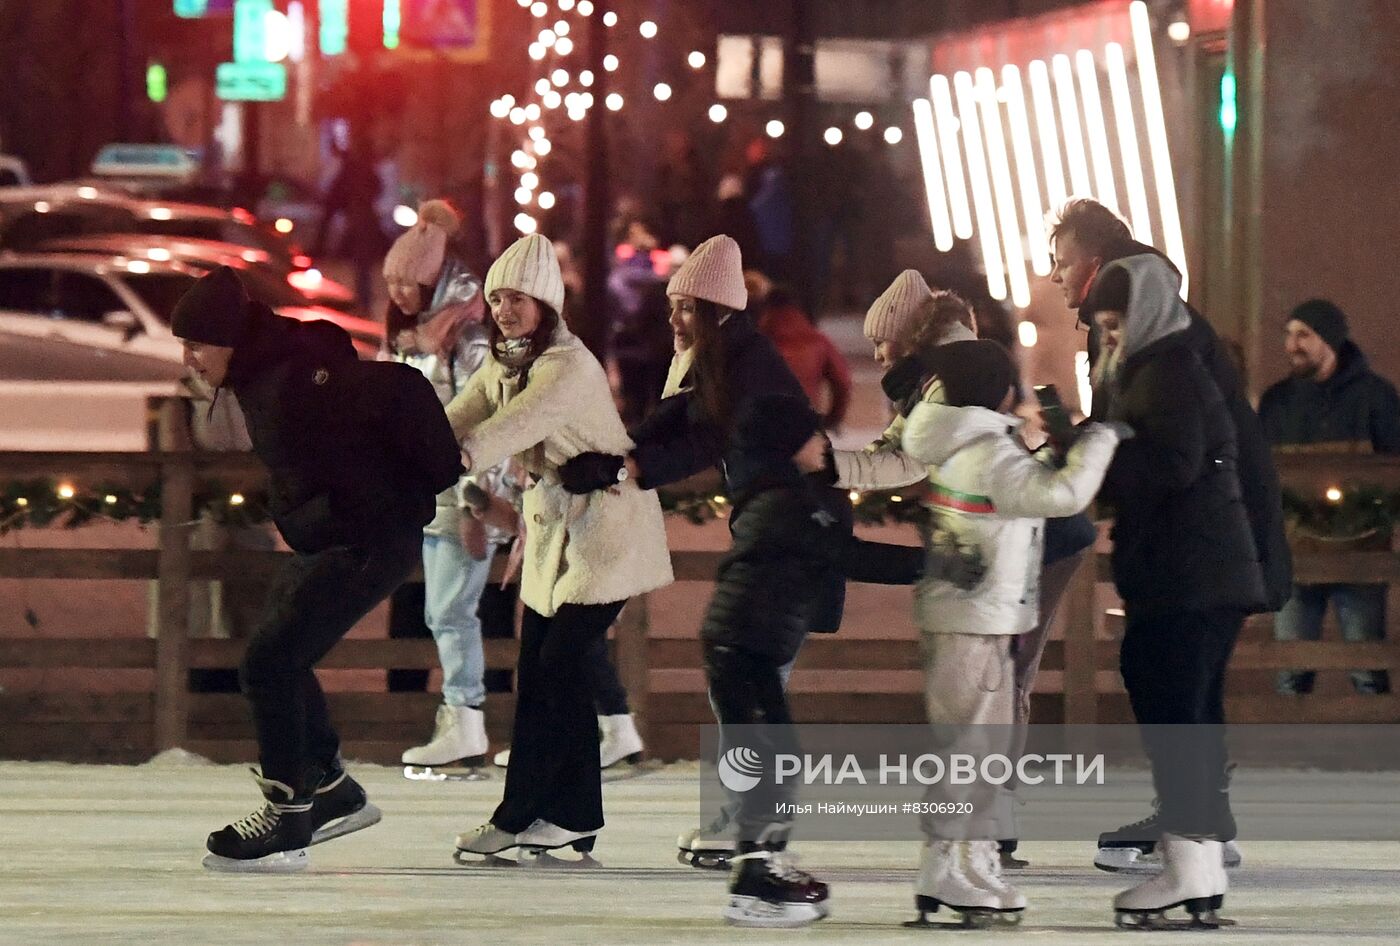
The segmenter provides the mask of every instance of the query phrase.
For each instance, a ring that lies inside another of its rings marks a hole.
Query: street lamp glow
[[[533,141],[537,142],[546,136],[545,130],[542,126],[534,125],[528,130],[527,134]]]
[[[921,165],[925,181],[931,223],[937,248],[944,252],[951,250],[954,243],[944,178],[939,155],[931,103],[926,99],[915,99],[912,104],[916,137]]]
[[[556,86],[562,86],[567,85],[570,80],[570,76],[567,70],[561,68],[554,70],[550,78],[552,83]]]
[[[545,29],[540,31],[537,42],[546,48],[554,46],[558,38],[552,29]]]
[[[549,191],[543,191],[538,195],[537,202],[538,206],[542,209],[547,210],[552,209],[556,202],[555,194]]]
[[[854,117],[853,123],[859,130],[869,130],[874,125],[874,116],[868,111],[860,111]]]
[[[538,155],[542,157],[548,155],[552,149],[552,144],[549,139],[545,138],[540,140],[535,143],[535,150]]]
[[[523,150],[517,149],[511,154],[511,162],[513,166],[520,169],[524,169],[528,167],[531,160],[529,156]]]
[[[562,56],[567,56],[573,51],[573,40],[567,37],[564,37],[557,40],[555,47],[556,52]]]
[[[526,213],[520,212],[514,219],[514,224],[519,231],[527,235],[536,232],[538,225],[535,219]]]
[[[781,137],[785,131],[785,124],[780,120],[774,119],[767,122],[765,129],[768,136],[775,139]]]
[[[562,101],[562,96],[556,91],[551,89],[542,96],[542,102],[545,108],[550,109],[557,109]]]
[[[538,0],[530,6],[530,11],[535,18],[542,18],[547,15],[548,11],[547,5],[542,0]]]
[[[594,4],[589,0],[580,0],[577,4],[577,12],[582,16],[587,17],[592,15],[594,11]]]
[[[574,0],[559,0],[558,6],[561,11],[567,12],[573,8],[575,4]]]
[[[585,87],[591,87],[594,81],[594,73],[590,70],[584,70],[579,75],[579,83]]]
[[[654,38],[657,34],[658,29],[657,26],[653,21],[648,20],[642,22],[639,26],[639,32],[642,37],[648,39]]]
[[[545,56],[546,52],[545,48],[539,42],[532,42],[529,46],[527,50],[530,59],[537,61],[542,60]]]
[[[539,103],[531,103],[525,107],[525,116],[528,121],[538,121],[541,115],[541,109]]]
[[[393,214],[394,222],[399,226],[406,228],[414,226],[418,221],[418,214],[411,206],[400,204],[395,207]]]
[[[527,171],[521,175],[520,180],[521,187],[528,190],[533,191],[539,186],[539,176],[532,171]]]
[[[960,123],[953,111],[952,93],[947,76],[939,74],[930,79],[930,89],[932,110],[937,124],[937,135],[941,151],[942,165],[947,181],[950,214],[954,235],[969,240],[974,234],[966,183],[962,170],[962,160],[958,148],[958,137]]]
[[[838,128],[833,126],[827,128],[823,136],[826,143],[831,146],[839,145],[842,141],[844,137],[842,131]]]
[[[521,8],[529,9],[533,0],[517,0],[518,4]]]
[[[1106,128],[1099,92],[1097,63],[1093,53],[1086,49],[1075,54],[1080,82],[1080,90],[1096,185],[1096,195],[1100,202],[1116,212],[1118,207],[1114,175],[1108,146]]]
[[[727,117],[727,109],[723,104],[717,103],[708,108],[708,116],[713,123],[722,123]]]
[[[653,92],[655,97],[658,101],[666,101],[670,99],[672,95],[672,90],[671,86],[665,83],[658,83],[654,88]]]
[[[605,103],[608,109],[615,112],[620,110],[624,104],[624,98],[618,93],[614,92],[609,94],[606,98]]]
[[[616,55],[612,54],[607,54],[603,60],[604,69],[608,72],[613,72],[617,70],[619,66],[619,61]]]
[[[615,11],[609,11],[604,14],[603,21],[604,25],[609,28],[615,26],[618,21],[618,17]]]
[[[1182,18],[1169,23],[1167,27],[1167,35],[1173,42],[1179,45],[1185,43],[1190,39],[1191,33],[1190,23],[1186,19]]]
[[[508,116],[511,108],[510,104],[504,99],[496,99],[491,103],[490,110],[490,114],[494,117],[500,119]]]
[[[1032,348],[1036,346],[1038,342],[1038,330],[1035,324],[1029,321],[1021,321],[1018,325],[1018,339],[1022,347],[1028,348]]]
[[[513,125],[521,125],[525,123],[526,119],[526,113],[524,108],[517,106],[510,110],[509,115],[509,119]]]
[[[903,135],[902,129],[896,126],[891,126],[886,128],[884,134],[884,138],[887,143],[891,145],[897,145],[902,141]]]
[[[542,77],[538,80],[534,86],[536,94],[543,96],[548,91],[551,85],[550,80]]]
[[[570,30],[570,24],[566,21],[561,19],[555,22],[552,28],[557,37],[564,37],[568,35]]]
[[[522,186],[515,190],[514,195],[516,202],[522,206],[530,204],[533,198],[533,192]]]
[[[691,68],[696,69],[703,68],[707,61],[706,54],[699,50],[695,50],[688,53],[687,61]]]

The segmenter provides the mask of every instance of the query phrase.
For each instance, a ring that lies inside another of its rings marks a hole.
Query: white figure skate
[[[484,713],[478,709],[443,704],[437,711],[433,736],[428,744],[406,750],[402,756],[405,777],[414,780],[439,781],[473,781],[488,778],[482,768],[489,745],[485,729]]]
[[[1219,917],[1217,911],[1222,905],[1228,887],[1221,842],[1207,839],[1196,840],[1164,832],[1158,844],[1163,863],[1161,873],[1114,897],[1115,923],[1122,928],[1155,930],[1212,929],[1235,924]],[[1189,919],[1167,918],[1166,911],[1183,907],[1189,915]]]

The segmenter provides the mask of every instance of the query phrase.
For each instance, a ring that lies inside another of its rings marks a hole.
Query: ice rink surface
[[[724,942],[914,943],[952,935],[982,942],[1078,944],[1167,939],[1248,944],[1400,943],[1400,843],[1244,842],[1245,866],[1234,872],[1225,912],[1241,926],[1216,932],[1146,933],[1113,929],[1110,897],[1132,881],[1092,869],[1093,842],[1026,842],[1021,851],[1033,864],[1013,877],[1031,900],[1024,927],[1008,931],[907,931],[919,842],[889,843],[802,843],[799,821],[796,847],[803,866],[832,884],[832,918],[798,931],[732,930],[719,920],[724,875],[679,865],[675,858],[675,837],[697,820],[697,767],[680,764],[605,786],[607,825],[595,850],[602,868],[570,872],[459,867],[451,859],[454,834],[486,820],[501,794],[502,779],[471,783],[408,782],[393,768],[351,766],[386,816],[379,826],[311,849],[311,870],[290,876],[212,874],[199,866],[206,834],[251,810],[258,800],[251,778],[240,768],[158,762],[136,768],[0,762],[0,943],[10,944],[179,944],[346,944],[710,944]]]

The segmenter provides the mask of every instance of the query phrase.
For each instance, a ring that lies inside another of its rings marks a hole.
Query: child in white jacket
[[[1045,518],[1072,515],[1084,511],[1097,492],[1120,435],[1105,425],[1089,425],[1068,453],[1064,467],[1058,470],[1035,459],[1017,437],[1018,418],[1008,414],[1017,373],[1007,352],[996,342],[975,339],[941,346],[932,353],[923,399],[910,411],[902,435],[902,452],[929,466],[931,521],[925,536],[931,547],[953,544],[978,547],[987,571],[979,585],[965,590],[937,577],[923,579],[916,591],[915,608],[920,630],[926,682],[926,709],[942,754],[955,738],[964,752],[976,732],[978,751],[1011,752],[1016,695],[1011,640],[1035,626],[1038,615],[1038,585]],[[998,792],[983,786],[971,796],[972,815],[959,819],[923,817],[926,842],[916,900],[921,911],[943,905],[967,913],[1015,914],[1024,909],[1026,899],[1001,879],[996,839],[1015,835],[996,815]]]

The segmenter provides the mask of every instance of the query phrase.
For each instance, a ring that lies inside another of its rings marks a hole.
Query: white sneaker
[[[999,900],[999,910],[1014,911],[1024,910],[1027,904],[1026,898],[1003,878],[1001,871],[1001,861],[998,842],[991,840],[969,841],[968,856],[964,866],[964,874],[971,883],[994,892]]]
[[[517,835],[501,830],[489,822],[456,837],[457,851],[486,855],[495,854],[518,846]]]
[[[1162,856],[1163,868],[1159,874],[1117,895],[1113,904],[1121,925],[1125,915],[1141,915],[1157,913],[1184,905],[1193,915],[1211,910],[1211,902],[1217,895],[1223,897],[1227,885],[1221,842],[1210,840],[1196,840],[1169,833],[1163,833],[1157,847]]]
[[[563,828],[542,819],[537,819],[515,838],[520,847],[539,850],[551,850],[568,847],[581,851],[591,850],[598,831],[578,832]]]
[[[935,840],[925,844],[921,861],[920,875],[916,887],[916,905],[919,910],[932,912],[940,905],[958,911],[969,910],[1002,911],[1000,894],[975,882],[966,872],[970,858],[970,842]]]
[[[607,768],[625,759],[634,763],[640,761],[644,745],[635,725],[635,721],[631,713],[598,717],[602,737],[600,743],[600,764],[602,768]]]
[[[489,748],[485,727],[484,713],[480,710],[464,706],[459,707],[443,704],[437,711],[433,736],[428,744],[406,750],[401,758],[403,764],[421,766],[442,766],[465,761],[481,762]]]

